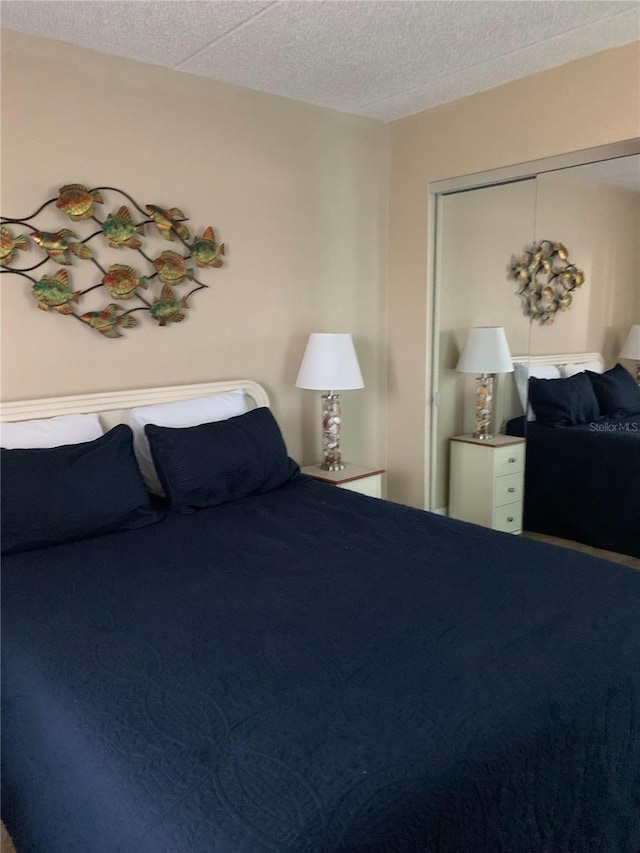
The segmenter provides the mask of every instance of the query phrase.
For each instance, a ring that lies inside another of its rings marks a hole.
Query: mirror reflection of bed
[[[632,377],[636,364],[619,356],[632,326],[640,321],[640,154],[569,167],[531,174],[524,179],[439,195],[435,281],[437,310],[434,332],[434,399],[430,509],[446,514],[449,501],[449,449],[451,437],[474,432],[474,376],[456,373],[456,363],[472,326],[503,325],[515,361],[551,366],[582,362],[588,370],[609,371],[619,363]],[[494,404],[494,431],[526,435],[528,443],[524,498],[524,534],[584,549],[602,549],[604,557],[637,563],[640,555],[640,414],[615,423],[598,412],[599,426],[586,425],[562,436],[557,431],[546,436],[541,426],[506,424],[525,415],[512,373],[497,376]],[[545,238],[566,244],[572,262],[585,271],[585,284],[574,292],[570,309],[558,313],[553,325],[542,325],[525,316],[514,282],[508,279],[509,263],[531,243]]]
[[[573,541],[606,551],[640,557],[640,389],[634,389],[634,381],[621,365],[605,370],[605,361],[600,353],[578,353],[514,358],[514,377],[522,410],[528,412],[506,421],[506,434],[526,437],[525,497],[523,526],[528,535]],[[630,393],[630,404],[625,411],[622,407],[601,411],[595,391],[590,388],[590,378],[595,375],[603,377],[599,382],[607,387],[622,378],[622,387]],[[592,406],[592,412],[585,414],[586,421],[572,425],[558,424],[556,418],[566,417],[568,400],[578,393],[576,389],[585,391],[586,406]],[[551,404],[549,410],[537,408],[539,398],[544,403],[548,397]]]

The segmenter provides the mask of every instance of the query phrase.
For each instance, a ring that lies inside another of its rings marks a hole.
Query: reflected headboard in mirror
[[[512,357],[513,364],[528,364],[532,367],[539,366],[583,365],[587,367],[597,362],[604,371],[604,360],[601,353],[593,352],[584,352],[580,353],[573,353],[551,354],[531,356],[527,355],[520,355]],[[502,410],[499,422],[503,432],[506,422],[513,418],[523,416],[524,410],[518,392],[514,373],[501,375],[502,383],[501,395],[502,401]]]

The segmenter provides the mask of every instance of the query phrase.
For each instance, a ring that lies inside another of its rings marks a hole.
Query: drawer
[[[382,496],[382,479],[380,474],[372,476],[365,477],[350,481],[339,485],[338,487],[347,490],[353,491],[368,496],[379,498]]]
[[[524,443],[517,444],[496,448],[494,459],[494,472],[495,476],[501,476],[517,472],[523,471],[524,467],[525,447]]]
[[[495,478],[494,489],[494,506],[496,507],[515,502],[521,502],[523,495],[523,476],[521,472],[500,476]]]
[[[522,502],[517,502],[495,508],[493,512],[493,529],[511,533],[520,532],[522,528]]]

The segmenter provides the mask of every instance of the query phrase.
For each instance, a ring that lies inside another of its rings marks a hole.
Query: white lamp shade
[[[312,333],[309,338],[296,382],[297,387],[315,390],[334,391],[363,388],[364,385],[351,334],[336,334]]]
[[[633,325],[631,329],[624,345],[620,353],[620,357],[625,359],[640,360],[640,325]]]
[[[456,368],[459,372],[487,374],[513,372],[514,368],[504,329],[503,327],[473,327],[470,332]]]

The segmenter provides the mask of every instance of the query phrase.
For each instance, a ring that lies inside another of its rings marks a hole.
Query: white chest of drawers
[[[451,517],[478,524],[497,530],[516,534],[522,531],[525,453],[525,439],[503,435],[496,435],[491,440],[481,441],[469,435],[452,437],[451,442],[451,457],[449,513]]]

